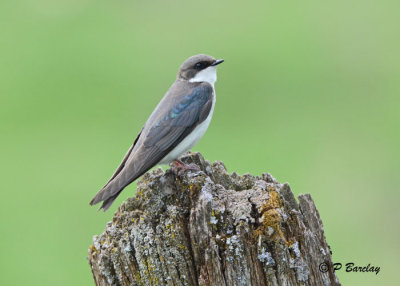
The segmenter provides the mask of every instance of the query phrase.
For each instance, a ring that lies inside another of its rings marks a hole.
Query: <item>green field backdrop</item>
[[[174,80],[179,66],[189,55],[205,53],[227,60],[220,68],[216,85],[217,99],[213,120],[207,133],[194,150],[199,151],[210,161],[223,160],[231,172],[259,174],[269,172],[281,182],[289,182],[295,194],[310,193],[319,209],[335,262],[380,266],[380,274],[338,272],[339,279],[345,285],[394,285],[398,279],[400,248],[399,212],[400,158],[400,4],[399,0],[275,1],[171,1],[20,0],[1,0],[0,5],[0,172],[1,180],[0,235],[0,285],[92,285],[93,281],[86,257],[93,235],[101,233],[120,203],[135,192],[135,183],[128,187],[108,212],[98,212],[87,204],[112,174],[150,113]]]

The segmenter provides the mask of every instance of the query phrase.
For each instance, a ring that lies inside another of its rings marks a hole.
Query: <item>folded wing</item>
[[[212,87],[207,83],[202,83],[190,90],[191,91],[174,97],[172,107],[165,110],[160,111],[161,113],[154,122],[148,122],[149,126],[145,126],[121,164],[111,179],[99,192],[92,200],[89,204],[93,205],[103,201],[101,208],[106,211],[124,188],[158,163],[186,137],[199,124],[205,120],[211,110],[213,93]],[[140,146],[133,148],[136,142],[140,142]]]

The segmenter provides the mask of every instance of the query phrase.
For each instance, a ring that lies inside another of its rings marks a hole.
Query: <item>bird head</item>
[[[207,82],[213,85],[217,79],[216,75],[216,71],[217,65],[225,61],[222,59],[215,59],[214,57],[207,55],[202,54],[196,55],[191,57],[184,61],[180,68],[178,73],[177,78],[182,80],[186,80],[190,82]]]

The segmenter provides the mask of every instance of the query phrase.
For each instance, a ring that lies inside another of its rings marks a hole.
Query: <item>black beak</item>
[[[224,59],[220,59],[216,60],[213,64],[212,62],[211,66],[215,66],[220,64],[224,62]]]

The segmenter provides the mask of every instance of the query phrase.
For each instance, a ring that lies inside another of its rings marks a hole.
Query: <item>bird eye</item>
[[[201,69],[203,66],[204,65],[200,62],[195,65],[196,69]]]

